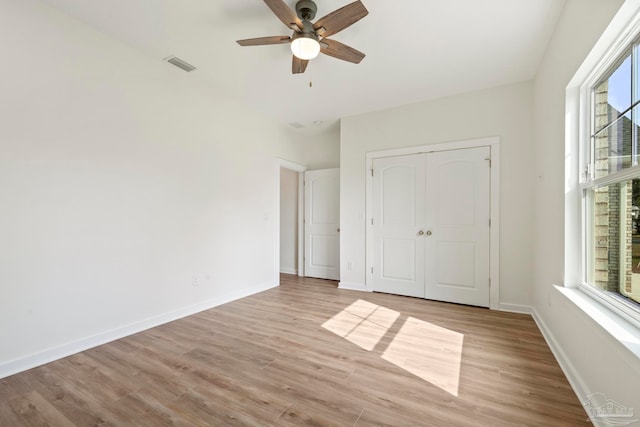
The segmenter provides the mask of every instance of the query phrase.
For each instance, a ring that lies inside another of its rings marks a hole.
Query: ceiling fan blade
[[[332,57],[357,64],[360,63],[365,56],[365,54],[351,47],[339,42],[334,40],[330,40],[325,38],[321,42],[321,52]]]
[[[250,39],[237,40],[237,43],[242,46],[272,45],[273,44],[282,44],[289,43],[292,39],[288,36],[271,36],[267,37],[252,38]]]
[[[304,73],[306,69],[309,62],[308,60],[303,60],[293,55],[292,68],[292,73],[295,74]]]
[[[280,20],[289,28],[299,31],[301,30],[303,26],[301,21],[298,17],[296,13],[282,0],[263,0],[267,5]]]
[[[348,27],[361,19],[367,15],[368,11],[360,0],[354,2],[334,11],[317,21],[313,26],[320,36],[325,37],[332,35]],[[324,27],[324,31],[320,30]]]

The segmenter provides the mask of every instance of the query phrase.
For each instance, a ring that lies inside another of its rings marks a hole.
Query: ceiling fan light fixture
[[[316,58],[320,52],[321,47],[319,43],[316,39],[302,35],[302,36],[295,38],[291,43],[291,50],[293,54],[300,59],[305,60],[310,60]]]

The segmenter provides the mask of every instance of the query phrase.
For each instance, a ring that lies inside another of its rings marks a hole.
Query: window
[[[582,149],[588,151],[582,185],[584,225],[585,282],[602,295],[640,314],[640,135],[640,44],[638,39],[626,48],[590,88],[591,106],[589,138],[584,138]]]

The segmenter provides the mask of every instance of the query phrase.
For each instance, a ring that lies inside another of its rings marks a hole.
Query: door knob
[[[427,236],[431,236],[432,234],[432,232],[433,231],[429,230],[426,232]]]
[[[417,233],[419,236],[423,236],[425,234],[423,230],[421,230]]]

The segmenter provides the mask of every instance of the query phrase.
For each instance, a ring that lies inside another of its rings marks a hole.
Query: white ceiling
[[[289,31],[261,0],[42,0],[157,59],[160,66],[173,66],[159,61],[173,54],[197,67],[190,76],[211,87],[212,97],[220,90],[245,100],[247,104],[283,123],[297,123],[309,129],[327,126],[341,117],[530,79],[534,77],[563,6],[565,0],[362,0],[370,15],[331,38],[354,47],[367,55],[359,66],[322,55],[311,61],[304,75],[291,75],[291,54],[288,45],[241,47],[234,42],[238,39],[277,35],[291,35]],[[352,0],[316,0],[319,18]],[[296,0],[285,0],[293,9]],[[324,121],[322,126],[314,126],[313,121]]]

